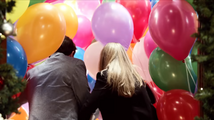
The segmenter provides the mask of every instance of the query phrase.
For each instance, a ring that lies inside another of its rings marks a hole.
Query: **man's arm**
[[[72,75],[72,88],[75,95],[75,96],[80,108],[82,107],[82,105],[86,99],[87,97],[90,93],[90,89],[88,85],[88,81],[86,75],[86,69],[85,65],[83,61],[79,60],[76,64],[77,64],[74,70],[73,69],[74,73]]]

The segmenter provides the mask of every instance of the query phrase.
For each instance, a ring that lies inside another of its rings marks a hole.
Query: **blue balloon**
[[[154,5],[160,0],[151,0],[151,10],[154,6]]]
[[[9,37],[7,37],[7,63],[13,66],[14,68],[17,72],[17,76],[20,77],[24,77],[26,72],[28,63],[27,62],[27,58],[24,50],[20,44],[16,41],[12,39]]]
[[[88,73],[87,77],[88,79],[88,83],[91,91],[92,91],[95,85],[96,81],[97,80],[94,80]]]
[[[79,59],[84,60],[84,54],[85,52],[82,48],[78,47],[77,46],[76,54],[75,52],[74,58],[78,58]]]

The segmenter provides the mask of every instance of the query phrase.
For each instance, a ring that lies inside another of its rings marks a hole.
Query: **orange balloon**
[[[21,107],[17,110],[20,112],[21,112],[21,114],[17,114],[13,113],[9,119],[10,120],[28,120],[28,116],[26,111]]]
[[[70,37],[71,39],[74,38],[75,34],[76,35],[78,27],[78,18],[74,10],[68,5],[64,3],[60,3],[53,5],[56,6],[58,9],[64,16],[66,23],[66,36]]]
[[[63,15],[59,12],[57,8],[52,5],[48,3],[40,3],[32,5],[25,12],[19,19],[16,26],[17,30],[17,41],[21,44],[25,51],[27,56],[28,63],[32,63],[45,58],[49,56],[55,52],[60,46],[62,43],[65,36],[66,28],[65,20],[64,19]]]
[[[131,43],[127,51],[127,53],[131,62],[133,63],[132,58],[132,54],[134,47],[136,43]]]
[[[141,38],[145,37],[145,36],[149,29],[149,28],[148,26],[142,37]]]

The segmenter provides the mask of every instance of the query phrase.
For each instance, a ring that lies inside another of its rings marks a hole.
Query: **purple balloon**
[[[149,59],[150,55],[155,48],[158,47],[154,41],[153,40],[151,36],[149,31],[148,31],[145,36],[144,43],[144,47],[146,54]]]
[[[127,50],[128,49],[132,39],[133,35],[134,28],[133,27],[133,22],[131,17],[129,13],[126,9],[126,8],[119,4],[120,3],[109,2],[107,3],[105,3],[99,6],[95,11],[92,18],[92,30],[94,34],[96,40],[100,41],[104,45],[110,42],[114,42],[119,43]]]

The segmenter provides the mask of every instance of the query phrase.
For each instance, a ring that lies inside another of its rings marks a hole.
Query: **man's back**
[[[45,62],[31,70],[27,74],[28,83],[26,91],[28,91],[27,96],[30,108],[30,112],[29,119],[32,120],[77,120],[77,114],[79,105],[81,105],[86,96],[89,94],[89,90],[87,82],[86,73],[86,69],[83,61],[67,56],[61,53],[56,53],[49,58]]]

